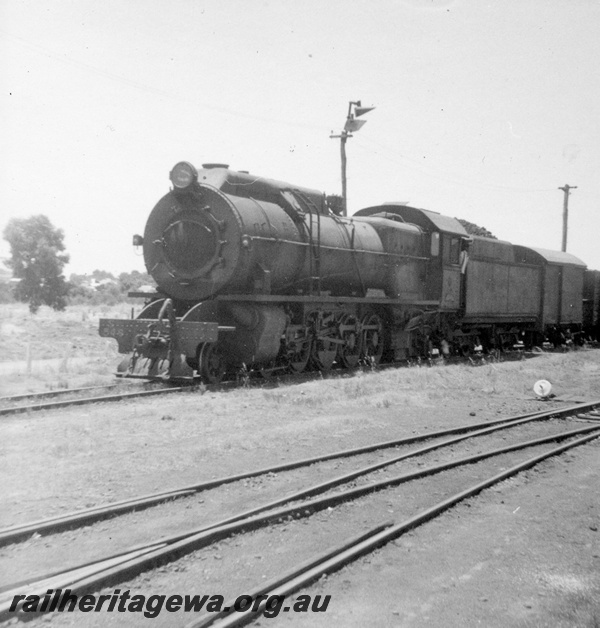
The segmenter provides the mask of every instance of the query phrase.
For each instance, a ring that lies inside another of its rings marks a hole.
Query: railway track
[[[600,402],[591,402],[559,410],[531,413],[475,424],[469,424],[439,431],[376,443],[362,447],[344,450],[224,477],[137,497],[16,526],[0,530],[0,548],[4,545],[22,540],[33,534],[50,534],[92,523],[107,518],[151,507],[155,505],[251,478],[307,467],[317,463],[335,459],[348,458],[371,452],[389,449],[449,436],[452,438],[431,444],[381,463],[372,468],[358,470],[352,473],[356,477],[406,458],[418,456],[442,447],[446,447],[466,439],[534,421],[541,421],[546,419],[568,417],[577,409],[580,414],[588,410],[588,416],[593,418],[594,409],[600,406]],[[270,508],[277,504],[268,504],[263,508]],[[348,481],[353,478],[344,476],[343,481]],[[285,503],[285,499],[279,503]]]
[[[151,397],[163,394],[186,392],[194,392],[200,387],[205,391],[229,390],[242,387],[267,386],[271,384],[271,377],[262,378],[258,372],[252,378],[246,373],[236,380],[229,380],[216,385],[206,385],[198,383],[188,383],[174,387],[167,382],[146,381],[141,385],[155,387],[149,390],[123,391],[107,394],[101,393],[117,388],[123,388],[123,382],[106,385],[30,393],[0,397],[0,417],[18,414],[105,402],[112,402],[137,398]],[[431,366],[436,362],[419,360],[418,362],[406,361],[358,367],[351,369],[327,371],[329,377],[344,377],[361,370],[382,370],[410,366]],[[320,378],[324,375],[318,371],[307,371],[301,374],[281,373],[276,375],[277,384],[298,383]],[[476,366],[488,363],[481,355],[478,359],[460,358],[462,362]],[[523,359],[524,354],[505,354],[505,359]],[[136,380],[123,380],[128,382],[125,386],[129,388],[136,385]],[[29,400],[35,403],[21,403]],[[531,354],[531,358],[539,354]]]
[[[128,399],[148,397],[189,390],[189,387],[163,387],[147,390],[121,391],[110,394],[101,394],[104,392],[123,385],[117,383],[105,386],[101,386],[78,388],[0,397],[0,416],[55,409],[59,409],[71,406],[86,405],[93,403],[119,401]],[[38,403],[21,403],[26,400],[31,400]],[[131,388],[131,384],[126,387]]]
[[[276,596],[288,596],[308,586],[323,576],[328,575],[399,537],[406,532],[412,530],[436,517],[464,500],[474,496],[486,489],[536,465],[550,457],[555,456],[600,437],[600,431],[596,430],[592,433],[561,446],[553,448],[473,485],[465,490],[458,492],[409,518],[403,521],[386,523],[372,529],[357,538],[349,538],[340,545],[330,548],[274,578],[267,583],[258,585],[246,595],[257,601],[263,595],[263,601],[244,611],[238,611],[234,609],[235,599],[228,600],[220,612],[207,614],[186,624],[185,628],[231,628],[244,625],[256,619],[265,610],[267,599]]]
[[[255,471],[112,505],[103,509],[97,508],[4,531],[0,537],[4,543],[18,541],[34,531],[46,534],[163,501],[222,486],[262,474],[275,473],[314,465],[321,461],[359,456],[368,452],[380,454],[385,450],[433,439],[442,439],[369,464],[270,501],[194,529],[162,537],[60,570],[53,570],[4,586],[0,593],[0,619],[13,596],[25,590],[29,594],[67,587],[76,592],[96,590],[110,583],[123,581],[158,564],[163,564],[231,536],[300,518],[309,518],[316,513],[330,510],[342,504],[348,504],[411,482],[463,468],[512,453],[544,447],[543,451],[491,475],[405,520],[379,523],[371,531],[319,555],[283,574],[268,585],[272,592],[302,586],[324,572],[329,572],[400,535],[406,530],[421,524],[466,498],[535,464],[600,436],[600,400],[564,409],[515,417],[392,441]],[[553,424],[577,423],[577,428],[563,430],[456,458],[381,479],[376,474],[411,458],[417,458],[432,452],[451,452],[455,446],[479,437],[489,437],[503,430],[521,430],[544,421]],[[212,613],[201,622],[224,621],[223,625],[243,619],[241,613],[220,617]],[[556,441],[569,441],[557,447],[547,448],[547,444]],[[349,483],[351,488],[340,489]]]

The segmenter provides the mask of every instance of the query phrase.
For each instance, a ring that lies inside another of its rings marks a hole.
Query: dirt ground
[[[14,524],[318,454],[429,431],[600,398],[600,350],[588,350],[471,367],[462,365],[395,369],[286,386],[166,397],[92,406],[4,418],[0,424],[0,527]],[[260,618],[257,624],[275,626],[293,624],[328,626],[524,626],[600,627],[600,438],[491,488],[304,590],[311,595],[332,595],[327,613],[284,613],[273,619]],[[300,521],[226,541],[119,585],[140,593],[242,595],[260,578],[270,578],[285,571],[285,556],[310,556],[383,519],[400,521],[443,496],[437,491],[457,491],[448,486],[424,482],[381,495]],[[30,551],[73,546],[103,529],[110,539],[114,531],[133,546],[160,510],[194,513],[212,509],[209,497],[170,504],[85,528],[0,549],[1,584],[10,583]],[[28,622],[28,626],[186,625],[190,615],[164,612],[154,620],[135,614],[96,613],[54,614]],[[249,483],[255,498],[288,488],[284,477]],[[551,381],[556,399],[540,402],[531,389],[540,378]],[[479,472],[475,465],[455,480],[471,485]],[[511,457],[496,462],[498,469],[514,464]],[[233,486],[228,498],[234,503],[239,498]]]

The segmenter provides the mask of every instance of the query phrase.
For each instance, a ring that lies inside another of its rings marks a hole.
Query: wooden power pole
[[[561,250],[566,253],[567,245],[568,216],[568,201],[571,189],[577,189],[577,186],[571,186],[565,183],[565,186],[557,188],[564,192],[563,213],[563,223],[562,242],[562,246]]]

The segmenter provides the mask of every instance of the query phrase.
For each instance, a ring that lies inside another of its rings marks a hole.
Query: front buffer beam
[[[188,363],[197,361],[199,350],[205,343],[216,343],[219,335],[219,324],[215,322],[181,321],[172,316],[164,318],[156,319],[135,319],[131,320],[113,319],[99,319],[99,333],[101,337],[113,338],[117,340],[119,353],[130,355],[119,364],[117,376],[151,379],[190,380],[195,379],[194,368]]]

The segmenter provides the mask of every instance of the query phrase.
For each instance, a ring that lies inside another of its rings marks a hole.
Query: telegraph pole
[[[567,239],[568,217],[568,201],[571,189],[577,189],[578,186],[572,186],[565,184],[566,185],[557,189],[564,191],[563,214],[563,221],[562,244],[561,252],[566,252],[567,246]]]

